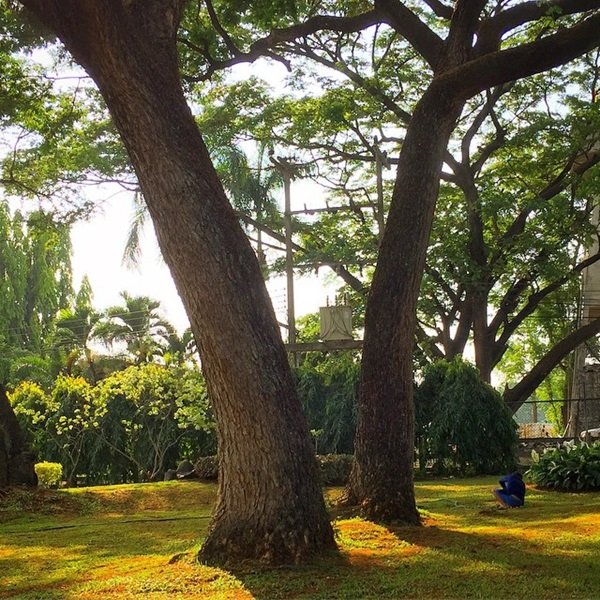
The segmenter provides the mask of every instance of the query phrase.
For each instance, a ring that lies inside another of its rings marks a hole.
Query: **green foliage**
[[[38,482],[40,486],[48,488],[55,487],[60,483],[62,476],[62,465],[59,463],[45,462],[35,463],[35,471],[38,478]]]
[[[113,373],[94,387],[81,377],[59,376],[49,395],[37,384],[25,380],[9,395],[15,413],[33,448],[40,457],[63,464],[66,478],[72,485],[85,476],[87,483],[101,483],[145,480],[158,478],[166,468],[175,466],[183,459],[192,459],[215,450],[214,422],[208,404],[206,387],[200,371],[182,366],[165,366],[153,364],[144,364]]]
[[[193,459],[214,449],[213,420],[209,409],[205,383],[199,371],[182,367],[169,367],[153,364],[144,364],[114,373],[99,383],[96,389],[101,410],[98,433],[104,449],[102,454],[96,457],[98,470],[101,464],[108,470],[105,477],[112,481],[136,479],[157,479],[168,466],[175,466],[182,458]]]
[[[534,461],[528,473],[534,483],[541,487],[570,491],[579,491],[600,490],[600,442],[595,442],[591,444],[585,443],[565,442],[559,447],[545,450],[543,454],[532,453]]]
[[[47,459],[56,457],[56,447],[52,440],[49,428],[49,420],[58,408],[47,393],[36,383],[27,380],[19,383],[12,393],[8,393],[11,404],[22,429],[28,439],[28,442],[38,456]]]
[[[90,459],[96,440],[94,433],[98,426],[98,421],[100,414],[100,408],[94,396],[92,386],[82,377],[59,376],[50,394],[50,404],[56,408],[54,413],[48,417],[48,433],[55,447],[55,456],[65,469],[65,477],[70,484],[75,484],[77,475],[87,473],[90,465]]]
[[[334,352],[323,357],[319,355],[312,359],[308,359],[296,370],[298,391],[312,432],[315,445],[315,452],[325,454],[352,453],[356,420],[357,389],[360,366],[353,352]]]
[[[426,368],[423,381],[417,388],[415,396],[417,430],[416,441],[421,468],[430,460],[433,464],[433,470],[438,473],[453,473],[472,474],[497,473],[510,470],[514,467],[517,438],[516,431],[517,427],[500,396],[493,388],[482,381],[476,368],[456,357],[452,362],[440,361]]]
[[[33,212],[26,218],[19,212],[11,214],[6,203],[0,201],[0,342],[18,351],[27,351],[43,358],[48,356],[47,348],[53,329],[55,316],[59,309],[67,304],[72,296],[69,227],[56,222],[51,216],[41,212]],[[4,367],[5,374],[9,367]]]
[[[124,304],[110,307],[106,310],[106,319],[95,327],[95,335],[101,338],[111,347],[115,344],[122,343],[126,345],[128,357],[135,363],[151,362],[163,353],[168,346],[168,341],[173,332],[173,326],[163,318],[160,312],[160,302],[146,296],[134,296],[125,291],[120,293]]]
[[[55,76],[52,67],[41,67],[23,53],[17,53],[14,47],[7,53],[0,45],[0,129],[12,147],[0,157],[0,178],[5,191],[11,196],[19,198],[35,198],[45,202],[50,200],[51,211],[64,215],[65,219],[88,214],[92,205],[81,192],[81,184],[92,178],[96,183],[99,178],[120,178],[124,182],[132,179],[127,155],[113,127],[100,95],[75,77],[72,89],[63,82],[60,86],[52,83]],[[60,51],[54,54],[46,49],[43,57],[59,61]],[[20,35],[21,40],[13,39],[15,46],[26,43]]]

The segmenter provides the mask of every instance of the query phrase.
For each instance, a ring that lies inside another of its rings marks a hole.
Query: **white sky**
[[[76,223],[72,231],[74,285],[77,290],[84,275],[88,275],[93,291],[93,304],[96,309],[101,310],[109,306],[121,304],[120,292],[126,291],[133,295],[144,295],[160,301],[165,317],[180,331],[188,327],[188,320],[168,269],[162,260],[151,224],[146,227],[142,241],[142,253],[139,267],[132,269],[123,265],[122,257],[133,213],[131,194],[124,191],[116,194],[100,186],[95,190],[88,188],[90,196],[98,201],[100,207],[89,221]],[[319,306],[325,306],[329,295],[330,303],[334,303],[335,288],[342,283],[328,268],[322,268],[318,276],[298,277],[295,281],[295,308],[297,317],[318,310]],[[284,87],[287,73],[282,64],[260,60],[253,65],[244,65],[232,72],[231,80],[244,79],[252,75],[266,78],[275,87]],[[304,181],[292,182],[292,210],[323,205],[321,189]],[[286,299],[285,277],[270,279],[268,286],[278,318],[282,322],[286,321]],[[46,67],[51,69],[52,57],[45,49],[34,53],[35,60]],[[83,73],[74,65],[71,72],[62,63],[59,75],[75,77]],[[57,88],[69,88],[73,83],[68,78],[56,80]]]
[[[126,291],[133,295],[144,295],[160,301],[163,312],[168,320],[180,331],[188,327],[188,320],[168,269],[162,260],[151,224],[146,226],[142,240],[142,253],[139,267],[132,269],[123,265],[122,258],[133,212],[131,197],[124,191],[101,202],[101,207],[93,218],[88,221],[75,224],[72,231],[74,286],[78,288],[84,275],[88,276],[94,293],[93,302],[95,308],[100,310],[112,305],[121,304],[120,291]],[[327,267],[319,270],[319,276],[299,277],[295,278],[295,305],[297,317],[315,311],[326,305],[328,294],[332,305],[335,288],[335,279]],[[271,278],[268,286],[279,321],[286,322],[286,290],[284,277]],[[302,208],[305,202],[298,194],[294,204],[294,184],[292,184],[292,208]]]

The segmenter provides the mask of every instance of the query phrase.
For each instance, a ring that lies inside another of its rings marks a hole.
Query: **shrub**
[[[546,449],[542,456],[532,451],[533,463],[528,473],[533,482],[542,487],[564,490],[577,491],[600,490],[600,441],[592,444],[570,442],[566,442],[556,448]]]
[[[356,423],[356,406],[360,366],[352,352],[338,352],[327,356],[304,361],[296,371],[298,391],[310,428],[313,432],[313,439],[316,453],[329,454],[352,453]]]
[[[320,478],[322,486],[338,486],[345,485],[348,481],[352,464],[352,456],[343,454],[335,455],[331,454],[329,455],[317,455],[317,460],[320,470]]]
[[[39,485],[46,488],[56,487],[60,483],[62,476],[62,466],[60,463],[46,462],[42,462],[35,464],[35,471],[37,475]]]
[[[319,455],[316,457],[319,467],[321,484],[324,486],[336,486],[345,485],[348,480],[352,463],[352,455]],[[198,477],[203,480],[216,480],[218,477],[218,461],[217,456],[208,456],[197,459],[194,469]]]
[[[436,473],[469,475],[478,474],[492,474],[513,470],[515,466],[515,455],[517,444],[516,424],[498,392],[481,380],[477,368],[457,357],[452,362],[440,361],[429,366],[425,372],[424,379],[415,394],[416,420],[416,444],[422,470],[428,462]]]

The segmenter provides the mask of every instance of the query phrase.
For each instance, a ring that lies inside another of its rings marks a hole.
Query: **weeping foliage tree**
[[[431,365],[425,370],[423,382],[418,386],[415,398],[417,431],[416,442],[421,469],[430,461],[435,472],[446,474],[496,474],[515,468],[515,454],[517,441],[516,424],[500,396],[490,385],[484,382],[476,368],[457,357],[451,362],[441,360]]]
[[[229,204],[181,89],[176,40],[185,0],[123,1],[25,0],[21,3],[57,34],[74,57],[90,74],[105,100],[133,164],[155,228],[162,254],[170,269],[194,331],[218,425],[221,476],[217,504],[201,555],[208,563],[255,557],[270,563],[300,561],[318,551],[336,546],[318,481],[316,466],[305,422],[275,318],[255,256]]]

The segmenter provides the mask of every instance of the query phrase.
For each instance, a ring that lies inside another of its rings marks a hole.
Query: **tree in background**
[[[30,350],[44,357],[56,314],[61,306],[66,305],[72,295],[70,257],[71,249],[68,227],[54,221],[51,216],[36,212],[25,218],[18,211],[12,216],[4,202],[0,202],[0,292],[2,299],[0,310],[0,335],[9,346]]]
[[[97,328],[97,335],[101,336],[106,343],[112,347],[120,343],[124,344],[128,358],[136,363],[152,362],[153,358],[162,354],[168,345],[169,337],[175,333],[173,326],[164,319],[159,310],[161,303],[146,296],[133,296],[124,290],[121,294],[124,304],[110,307],[106,310],[106,317],[103,323]]]
[[[100,379],[100,375],[98,362],[103,362],[103,358],[97,356],[92,347],[94,342],[107,341],[102,339],[101,329],[106,316],[92,308],[92,292],[88,278],[84,277],[75,299],[74,306],[61,309],[56,320],[56,330],[53,341],[55,346],[68,351],[65,368],[66,374],[73,375],[76,368],[94,385]],[[83,359],[84,365],[80,366]]]
[[[60,359],[53,345],[54,323],[57,311],[72,299],[70,249],[69,226],[58,223],[50,216],[40,212],[33,212],[27,219],[19,212],[11,213],[5,202],[0,202],[0,344],[2,351],[0,361],[0,381],[6,383],[25,378],[32,378],[48,384],[60,369]]]
[[[101,408],[98,430],[98,435],[106,452],[115,459],[109,463],[113,468],[126,462],[127,473],[151,481],[163,477],[165,469],[175,467],[182,458],[194,459],[212,449],[208,434],[214,427],[210,415],[205,385],[199,371],[182,368],[170,368],[159,365],[143,364],[115,373],[103,380],[97,389],[98,401]],[[107,461],[101,456],[105,466]]]
[[[594,234],[590,216],[599,171],[599,154],[589,133],[598,127],[597,85],[600,53],[596,50],[562,68],[495,88],[470,100],[458,121],[449,151],[445,153],[441,187],[418,305],[417,339],[419,347],[417,358],[426,362],[463,354],[476,337],[475,360],[486,381],[494,370],[503,371],[503,357],[513,343],[520,344],[532,321],[550,320],[519,376],[514,371],[504,395],[514,410],[554,367],[567,368],[566,356],[586,337],[593,336],[599,323],[581,327],[574,321],[580,272],[598,258],[583,256]],[[299,153],[301,162],[315,164],[315,179],[329,188],[329,199],[338,209],[311,215],[309,222],[296,224],[295,258],[298,264],[332,266],[353,292],[357,306],[364,306],[366,292],[376,259],[381,210],[387,211],[387,199],[379,208],[375,158],[384,154],[390,163],[402,140],[397,131],[403,120],[401,98],[381,97],[382,90],[394,85],[394,71],[387,67],[395,42],[379,30],[372,36],[336,36],[336,62],[322,60],[332,74],[328,77],[319,71],[320,95],[298,92],[277,93],[258,79],[219,86],[203,99],[202,127],[210,131],[221,126],[230,117],[228,134],[234,141],[250,135],[262,141],[271,138]],[[417,90],[423,66],[414,58],[404,64],[403,82]],[[360,76],[371,69],[377,72],[379,88],[370,87],[371,79]],[[302,72],[291,79],[298,88],[305,80]],[[382,182],[384,195],[390,193],[389,177]],[[397,109],[381,110],[383,101]],[[370,137],[377,130],[377,142]],[[385,46],[387,54],[377,55]]]
[[[77,476],[88,472],[95,441],[93,430],[98,427],[99,407],[93,396],[92,387],[86,380],[80,377],[59,376],[56,381],[49,395],[48,404],[48,409],[49,414],[46,420],[48,434],[54,445],[55,456],[49,457],[55,462],[60,462],[63,466],[63,473],[68,484],[72,486],[77,485]]]

